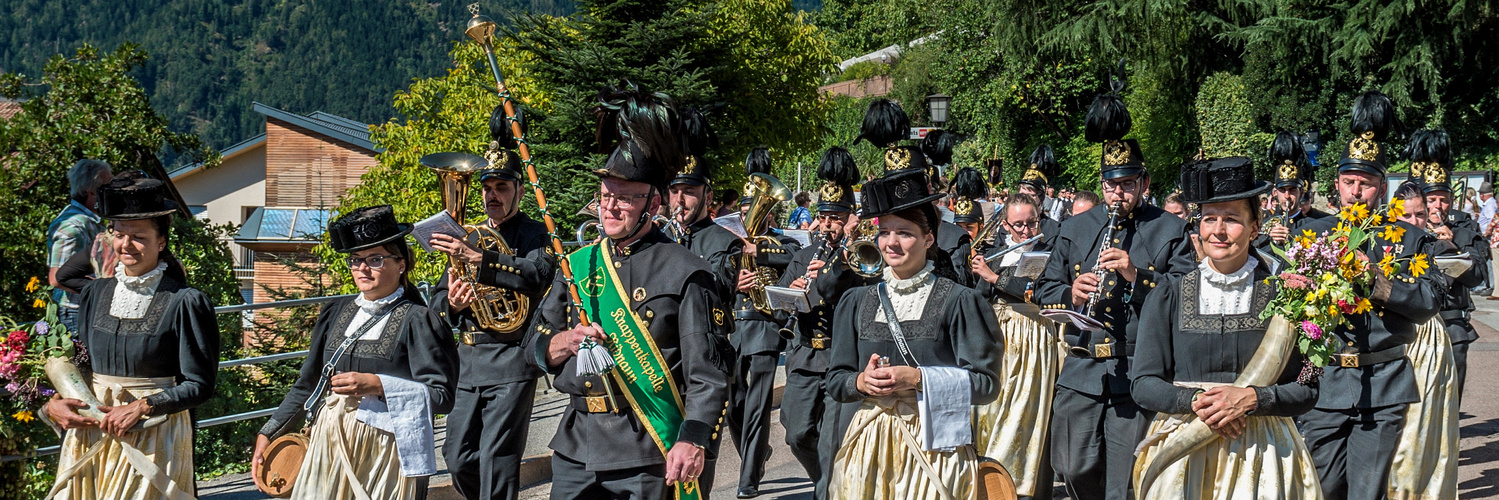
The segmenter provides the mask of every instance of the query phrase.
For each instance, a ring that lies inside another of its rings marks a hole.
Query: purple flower
[[[1310,338],[1314,340],[1321,340],[1324,331],[1317,325],[1309,321],[1302,321],[1301,326],[1302,331]]]
[[[21,386],[15,382],[11,382],[5,385],[5,389],[7,392],[14,393],[19,392]]]
[[[47,388],[43,388],[39,391],[43,397],[47,397],[49,398],[57,392],[52,389]]]
[[[50,330],[50,324],[44,321],[38,321],[35,326],[35,329],[37,336],[43,336],[47,335]]]

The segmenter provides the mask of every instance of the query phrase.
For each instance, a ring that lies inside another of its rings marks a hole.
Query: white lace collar
[[[159,262],[157,266],[152,270],[139,276],[127,276],[125,263],[117,263],[114,275],[116,282],[114,293],[110,306],[110,314],[116,318],[127,319],[139,319],[144,317],[167,267],[166,262]]]
[[[892,292],[903,295],[913,293],[929,283],[933,280],[932,272],[934,269],[934,265],[931,261],[927,261],[923,269],[910,278],[904,279],[899,279],[890,266],[886,266],[883,271],[883,277],[889,288]]]
[[[384,297],[373,300],[366,299],[363,293],[356,296],[354,300],[355,304],[364,312],[371,315],[377,314],[388,306],[394,303],[402,297],[404,293],[404,287],[398,287],[394,292]]]
[[[1209,264],[1208,259],[1204,259],[1200,262],[1198,267],[1203,277],[1210,283],[1219,287],[1226,288],[1232,287],[1238,285],[1251,278],[1254,270],[1257,266],[1258,262],[1253,256],[1249,256],[1243,266],[1238,270],[1228,274],[1224,274],[1217,271]]]

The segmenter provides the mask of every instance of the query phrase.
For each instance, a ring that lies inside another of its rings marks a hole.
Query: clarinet
[[[835,264],[838,255],[834,251],[834,246],[831,232],[823,232],[823,244],[813,259],[824,261],[824,266],[820,269],[828,269]],[[797,329],[799,312],[790,310],[788,321],[778,330],[779,335],[788,340],[793,340]],[[807,290],[810,291],[813,279],[813,273],[818,271],[809,270],[801,276],[807,283]]]
[[[1098,254],[1100,258],[1096,260],[1091,272],[1099,276],[1098,289],[1090,293],[1083,314],[1090,317],[1094,308],[1101,296],[1101,291],[1107,279],[1108,271],[1098,266],[1098,262],[1101,258],[1102,253],[1107,250],[1113,248],[1113,236],[1118,217],[1122,208],[1122,204],[1117,202],[1110,206],[1108,213],[1109,216]]]

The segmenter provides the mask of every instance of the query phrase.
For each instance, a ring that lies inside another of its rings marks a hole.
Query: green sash
[[[616,364],[610,377],[622,388],[630,406],[664,456],[674,444],[685,418],[685,405],[667,364],[644,323],[633,311],[627,292],[614,270],[616,265],[604,244],[592,244],[572,253],[565,259],[577,284],[583,307],[592,321],[601,328],[610,341],[606,345]],[[697,481],[675,484],[676,499],[696,500],[701,497]]]

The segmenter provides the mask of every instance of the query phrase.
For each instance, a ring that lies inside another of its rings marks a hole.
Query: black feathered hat
[[[885,148],[895,146],[902,140],[906,139],[910,133],[910,122],[909,118],[900,105],[888,99],[879,99],[872,102],[866,111],[861,127],[861,133],[854,141],[865,140],[878,147]]]
[[[855,209],[853,185],[858,182],[858,171],[854,159],[847,149],[835,146],[827,150],[821,158],[816,174],[823,182],[819,189],[818,212],[851,212]]]
[[[1102,144],[1101,167],[1101,178],[1106,179],[1116,179],[1145,173],[1144,160],[1138,142],[1132,139],[1124,139],[1131,129],[1132,121],[1130,113],[1119,94],[1124,91],[1125,71],[1125,59],[1118,61],[1118,75],[1110,79],[1111,92],[1097,96],[1085,118],[1085,140]]]
[[[161,181],[140,175],[125,176],[121,175],[98,189],[97,209],[100,216],[112,220],[133,220],[150,219],[171,214],[177,210],[177,203],[167,199],[166,185]]]
[[[764,146],[760,146],[751,150],[745,160],[745,168],[747,176],[757,173],[767,175],[771,175],[772,162],[768,148]],[[754,185],[747,181],[741,193],[739,205],[749,204],[752,200],[754,195]]]
[[[484,157],[489,166],[480,171],[478,176],[480,181],[496,178],[508,181],[520,182],[524,176],[521,158],[517,151],[518,147],[510,127],[510,122],[503,109],[503,105],[499,105],[492,111],[489,123],[491,141]],[[525,123],[523,112],[518,109],[516,119],[522,126],[524,135]]]
[[[938,129],[930,131],[922,140],[919,146],[927,160],[925,171],[934,188],[940,191],[945,188],[942,173],[942,167],[950,165],[952,161],[953,149],[961,137],[957,134]]]
[[[708,148],[717,146],[717,139],[707,119],[697,108],[688,106],[681,109],[681,120],[685,144],[688,154],[686,167],[671,181],[670,185],[685,184],[696,186],[706,185],[710,183],[712,175],[712,169],[705,158]]]
[[[969,168],[962,168],[954,174],[951,193],[954,197],[952,209],[954,216],[953,221],[959,223],[982,223],[984,219],[984,214],[979,201],[987,196],[988,188],[984,182],[983,175],[977,169]]]
[[[604,167],[594,171],[595,175],[648,184],[664,192],[669,181],[686,166],[687,151],[681,140],[679,116],[673,101],[666,94],[644,92],[626,82],[624,90],[608,87],[601,91],[598,104],[592,111],[597,116],[596,139],[600,152],[609,154]]]
[[[1005,184],[1003,166],[1003,160],[999,158],[994,158],[989,160],[985,160],[985,164],[987,172],[987,183],[991,189],[997,190]]]
[[[351,253],[399,240],[411,232],[412,225],[397,222],[390,205],[381,205],[355,209],[340,217],[328,226],[331,247],[336,251],[342,253]]]
[[[1291,132],[1281,131],[1276,134],[1267,156],[1275,173],[1275,187],[1299,187],[1304,190],[1310,188],[1310,182],[1313,176],[1313,169],[1300,137]]]
[[[1412,134],[1412,138],[1405,155],[1411,160],[1411,180],[1418,182],[1424,193],[1439,192],[1453,192],[1450,182],[1452,161],[1449,135],[1443,130],[1433,130],[1421,129]]]
[[[943,196],[929,192],[925,175],[919,170],[905,169],[889,172],[883,177],[866,182],[861,192],[862,202],[859,214],[861,219],[868,219],[891,214],[914,208],[920,209],[924,213],[934,234],[941,222],[933,202]]]
[[[1269,191],[1271,187],[1269,182],[1255,180],[1252,160],[1246,157],[1231,157],[1222,159],[1204,160],[1194,160],[1182,166],[1180,181],[1182,202],[1194,204],[1204,204],[1225,202],[1252,198]]]
[[[1042,144],[1035,149],[1029,158],[1029,165],[1023,174],[1019,183],[1031,185],[1038,192],[1044,194],[1046,189],[1049,185],[1049,177],[1055,175],[1059,168],[1054,151],[1050,145]]]
[[[1385,147],[1380,143],[1389,139],[1394,135],[1401,135],[1403,131],[1394,103],[1385,95],[1377,91],[1367,91],[1355,100],[1352,108],[1350,130],[1353,136],[1349,142],[1342,157],[1338,163],[1339,173],[1353,171],[1366,173],[1383,177],[1388,169],[1388,156]]]

